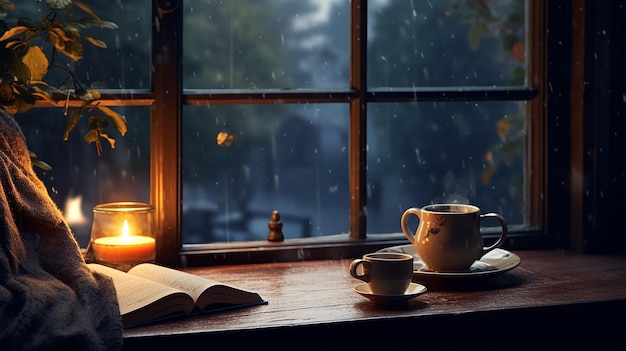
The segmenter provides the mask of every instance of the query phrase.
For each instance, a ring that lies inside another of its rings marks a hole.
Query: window
[[[99,16],[120,24],[117,33],[103,33],[111,58],[84,63],[89,79],[104,80],[111,89],[102,102],[122,110],[129,121],[129,133],[101,157],[86,155],[91,150],[63,144],[43,155],[35,140],[56,135],[51,129],[25,127],[30,146],[46,161],[63,165],[41,175],[59,205],[80,194],[88,224],[92,206],[100,202],[128,200],[148,201],[155,205],[159,231],[158,260],[170,264],[208,264],[355,256],[368,250],[407,242],[399,231],[399,216],[408,207],[443,201],[473,202],[486,211],[499,211],[509,220],[511,233],[507,245],[513,248],[543,248],[563,244],[569,223],[557,197],[569,183],[565,161],[547,150],[564,150],[569,141],[550,131],[553,118],[547,118],[546,106],[560,108],[547,95],[568,90],[556,79],[547,90],[545,58],[549,52],[569,63],[570,55],[553,48],[570,33],[555,26],[550,37],[545,37],[547,23],[561,16],[563,6],[536,1],[491,1],[488,8],[470,8],[465,1],[412,2],[339,0],[299,2],[279,0],[221,2],[185,0],[136,4],[122,0],[112,7],[93,5]],[[272,210],[281,212],[286,240],[281,243],[266,242],[267,226]],[[116,67],[94,71],[93,66],[105,63]],[[216,138],[220,132],[228,141],[220,146]],[[486,17],[486,9],[494,10],[495,18]],[[548,155],[559,160],[547,165]],[[545,219],[549,205],[552,221]],[[89,228],[80,228],[88,239]]]
[[[109,129],[110,136],[115,139],[115,150],[104,141],[102,156],[98,156],[94,145],[87,144],[83,138],[89,130],[86,118],[81,118],[67,141],[62,141],[68,117],[64,113],[63,107],[51,107],[46,101],[39,101],[34,108],[25,113],[18,113],[15,117],[22,128],[30,150],[36,153],[39,159],[49,164],[53,169],[46,171],[36,168],[37,173],[47,187],[52,198],[63,211],[81,247],[86,247],[89,241],[92,219],[92,209],[98,203],[129,200],[150,202],[150,106],[152,99],[149,93],[151,84],[150,60],[151,40],[151,6],[149,2],[121,1],[111,4],[91,0],[88,5],[102,18],[116,23],[121,29],[89,28],[87,34],[106,43],[107,48],[103,49],[84,42],[84,59],[74,62],[59,55],[56,62],[60,69],[49,69],[46,77],[56,86],[67,83],[67,76],[63,71],[63,64],[71,65],[78,81],[85,87],[96,87],[104,93],[101,104],[110,106],[126,117],[129,129],[127,136],[120,136],[116,130]],[[15,11],[9,11],[9,20],[12,26],[19,17],[37,18],[48,15],[48,9],[43,2],[18,2]],[[74,6],[76,17],[88,17],[83,11]],[[51,50],[52,46],[46,45],[44,50]],[[66,101],[61,97],[60,106]]]
[[[504,213],[513,228],[528,228],[530,223],[526,209],[525,138],[527,103],[536,93],[526,78],[526,1],[501,2],[474,11],[463,2],[314,1],[298,3],[270,0],[266,1],[201,2],[185,1],[182,7],[182,93],[181,136],[182,208],[176,210],[180,214],[182,250],[188,263],[209,253],[262,248],[270,251],[277,246],[266,241],[271,210],[280,211],[286,239],[280,250],[291,245],[308,248],[307,255],[328,243],[354,245],[353,238],[372,245],[376,236],[388,243],[403,240],[399,232],[399,218],[406,208],[439,201],[479,202],[483,208]],[[219,132],[237,137],[232,146],[218,147],[214,138]],[[358,46],[366,36],[367,46]],[[498,124],[505,132],[498,136]]]

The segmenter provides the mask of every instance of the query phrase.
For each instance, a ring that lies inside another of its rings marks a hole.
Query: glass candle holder
[[[93,222],[90,243],[90,248],[95,261],[122,269],[128,269],[136,264],[155,261],[156,253],[156,243],[154,235],[154,208],[149,204],[138,202],[114,202],[96,205],[93,209]]]

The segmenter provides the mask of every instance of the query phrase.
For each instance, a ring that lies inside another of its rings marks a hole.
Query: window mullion
[[[366,73],[367,65],[366,57],[367,49],[367,0],[352,0],[351,5],[351,21],[350,82],[351,88],[357,92],[356,97],[350,100],[350,138],[349,145],[350,153],[349,166],[350,188],[350,236],[354,238],[364,238],[366,234],[366,147],[367,79]]]
[[[180,58],[182,50],[182,0],[175,1],[153,1],[152,56],[154,101],[151,110],[150,195],[152,204],[155,208],[155,221],[157,244],[157,262],[171,266],[179,264],[179,249],[182,245],[181,230],[181,189],[180,178],[181,170],[180,157],[181,153],[182,85],[182,67]]]

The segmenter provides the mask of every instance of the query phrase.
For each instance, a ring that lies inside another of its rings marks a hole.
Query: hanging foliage
[[[63,140],[68,140],[69,135],[82,117],[86,114],[89,130],[84,137],[88,143],[95,143],[98,156],[102,153],[101,139],[106,140],[113,149],[116,141],[104,131],[111,125],[123,136],[127,130],[125,117],[111,109],[100,104],[101,93],[97,90],[85,87],[76,77],[70,65],[64,65],[58,62],[63,56],[71,61],[80,61],[83,57],[83,44],[87,43],[106,50],[107,45],[102,41],[87,35],[82,31],[94,27],[112,29],[118,29],[117,24],[103,20],[88,6],[82,2],[70,0],[43,0],[47,8],[41,18],[19,18],[16,25],[9,27],[5,18],[17,7],[9,0],[0,0],[0,106],[12,114],[24,112],[32,108],[38,99],[47,101],[53,105],[63,107],[64,116],[69,116]],[[52,68],[64,71],[68,77],[60,86],[54,86],[46,82],[46,75]],[[70,101],[79,101],[78,107],[70,107]],[[78,17],[75,13],[81,13],[85,17]]]

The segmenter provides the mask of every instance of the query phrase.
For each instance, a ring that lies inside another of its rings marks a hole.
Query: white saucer
[[[414,256],[414,264],[413,281],[428,285],[450,285],[481,282],[502,274],[518,266],[521,262],[520,256],[503,249],[497,248],[484,255],[480,260],[475,261],[468,272],[447,272],[441,273],[428,270],[417,254],[415,248],[412,244],[391,247],[379,250],[379,252],[395,252],[406,253]]]
[[[392,304],[403,303],[421,294],[426,291],[426,287],[420,284],[415,283],[411,283],[404,294],[394,295],[379,295],[372,293],[367,283],[363,283],[354,287],[353,290],[359,294],[369,299],[375,303],[384,305],[388,304]]]

